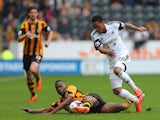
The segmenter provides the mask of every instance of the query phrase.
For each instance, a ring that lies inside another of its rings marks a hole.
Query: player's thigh
[[[114,68],[119,67],[123,70],[121,71],[124,71],[125,72],[127,68],[127,64],[120,61],[117,61],[114,67]]]
[[[38,70],[39,64],[41,63],[42,57],[43,56],[37,55],[35,56],[33,56],[31,61],[33,61],[31,63],[30,70],[34,71]]]
[[[121,71],[126,71],[128,62],[130,62],[130,57],[127,55],[122,55],[124,56],[120,56],[116,63],[115,62],[114,69],[115,67],[119,67],[123,70]]]
[[[112,89],[122,87],[122,80],[115,74],[114,73],[110,73],[109,78]]]
[[[39,63],[38,63],[34,61],[33,60],[30,66],[30,70],[34,71],[38,70]]]

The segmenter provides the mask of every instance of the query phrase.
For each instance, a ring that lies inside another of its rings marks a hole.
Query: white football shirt
[[[103,49],[104,48],[108,50],[112,50],[115,51],[115,57],[113,58],[107,55],[109,59],[109,63],[112,64],[113,64],[118,60],[120,56],[127,55],[129,55],[127,48],[125,47],[123,42],[119,34],[119,30],[125,29],[125,24],[122,22],[116,21],[112,21],[107,24],[105,24],[106,29],[106,33],[102,33],[100,34],[94,30],[91,32],[91,38],[94,43],[94,45],[96,49],[100,46],[103,45]]]

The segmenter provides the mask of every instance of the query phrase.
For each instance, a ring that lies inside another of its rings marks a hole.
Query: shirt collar
[[[31,24],[36,24],[37,22],[37,18],[33,23],[29,18],[28,22]]]
[[[107,33],[107,25],[105,23],[105,26],[106,30],[101,33]]]

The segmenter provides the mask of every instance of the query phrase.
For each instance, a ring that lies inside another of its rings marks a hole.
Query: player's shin
[[[128,84],[133,90],[137,88],[137,87],[133,81],[128,74],[122,71],[121,71],[118,76],[120,78]]]
[[[138,101],[138,98],[134,95],[132,94],[128,91],[124,89],[121,89],[120,94],[119,92],[118,96],[122,97],[120,98],[129,99],[135,103],[139,102]]]

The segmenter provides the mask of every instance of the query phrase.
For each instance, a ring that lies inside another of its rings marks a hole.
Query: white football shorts
[[[112,67],[114,66],[110,67],[109,78],[111,85],[112,89],[120,87],[122,87],[122,80],[113,72],[115,67],[120,67],[122,70],[123,71],[125,72],[127,68],[127,64],[130,60],[130,57],[127,55],[123,56],[119,57],[119,58],[115,63],[114,67]]]

